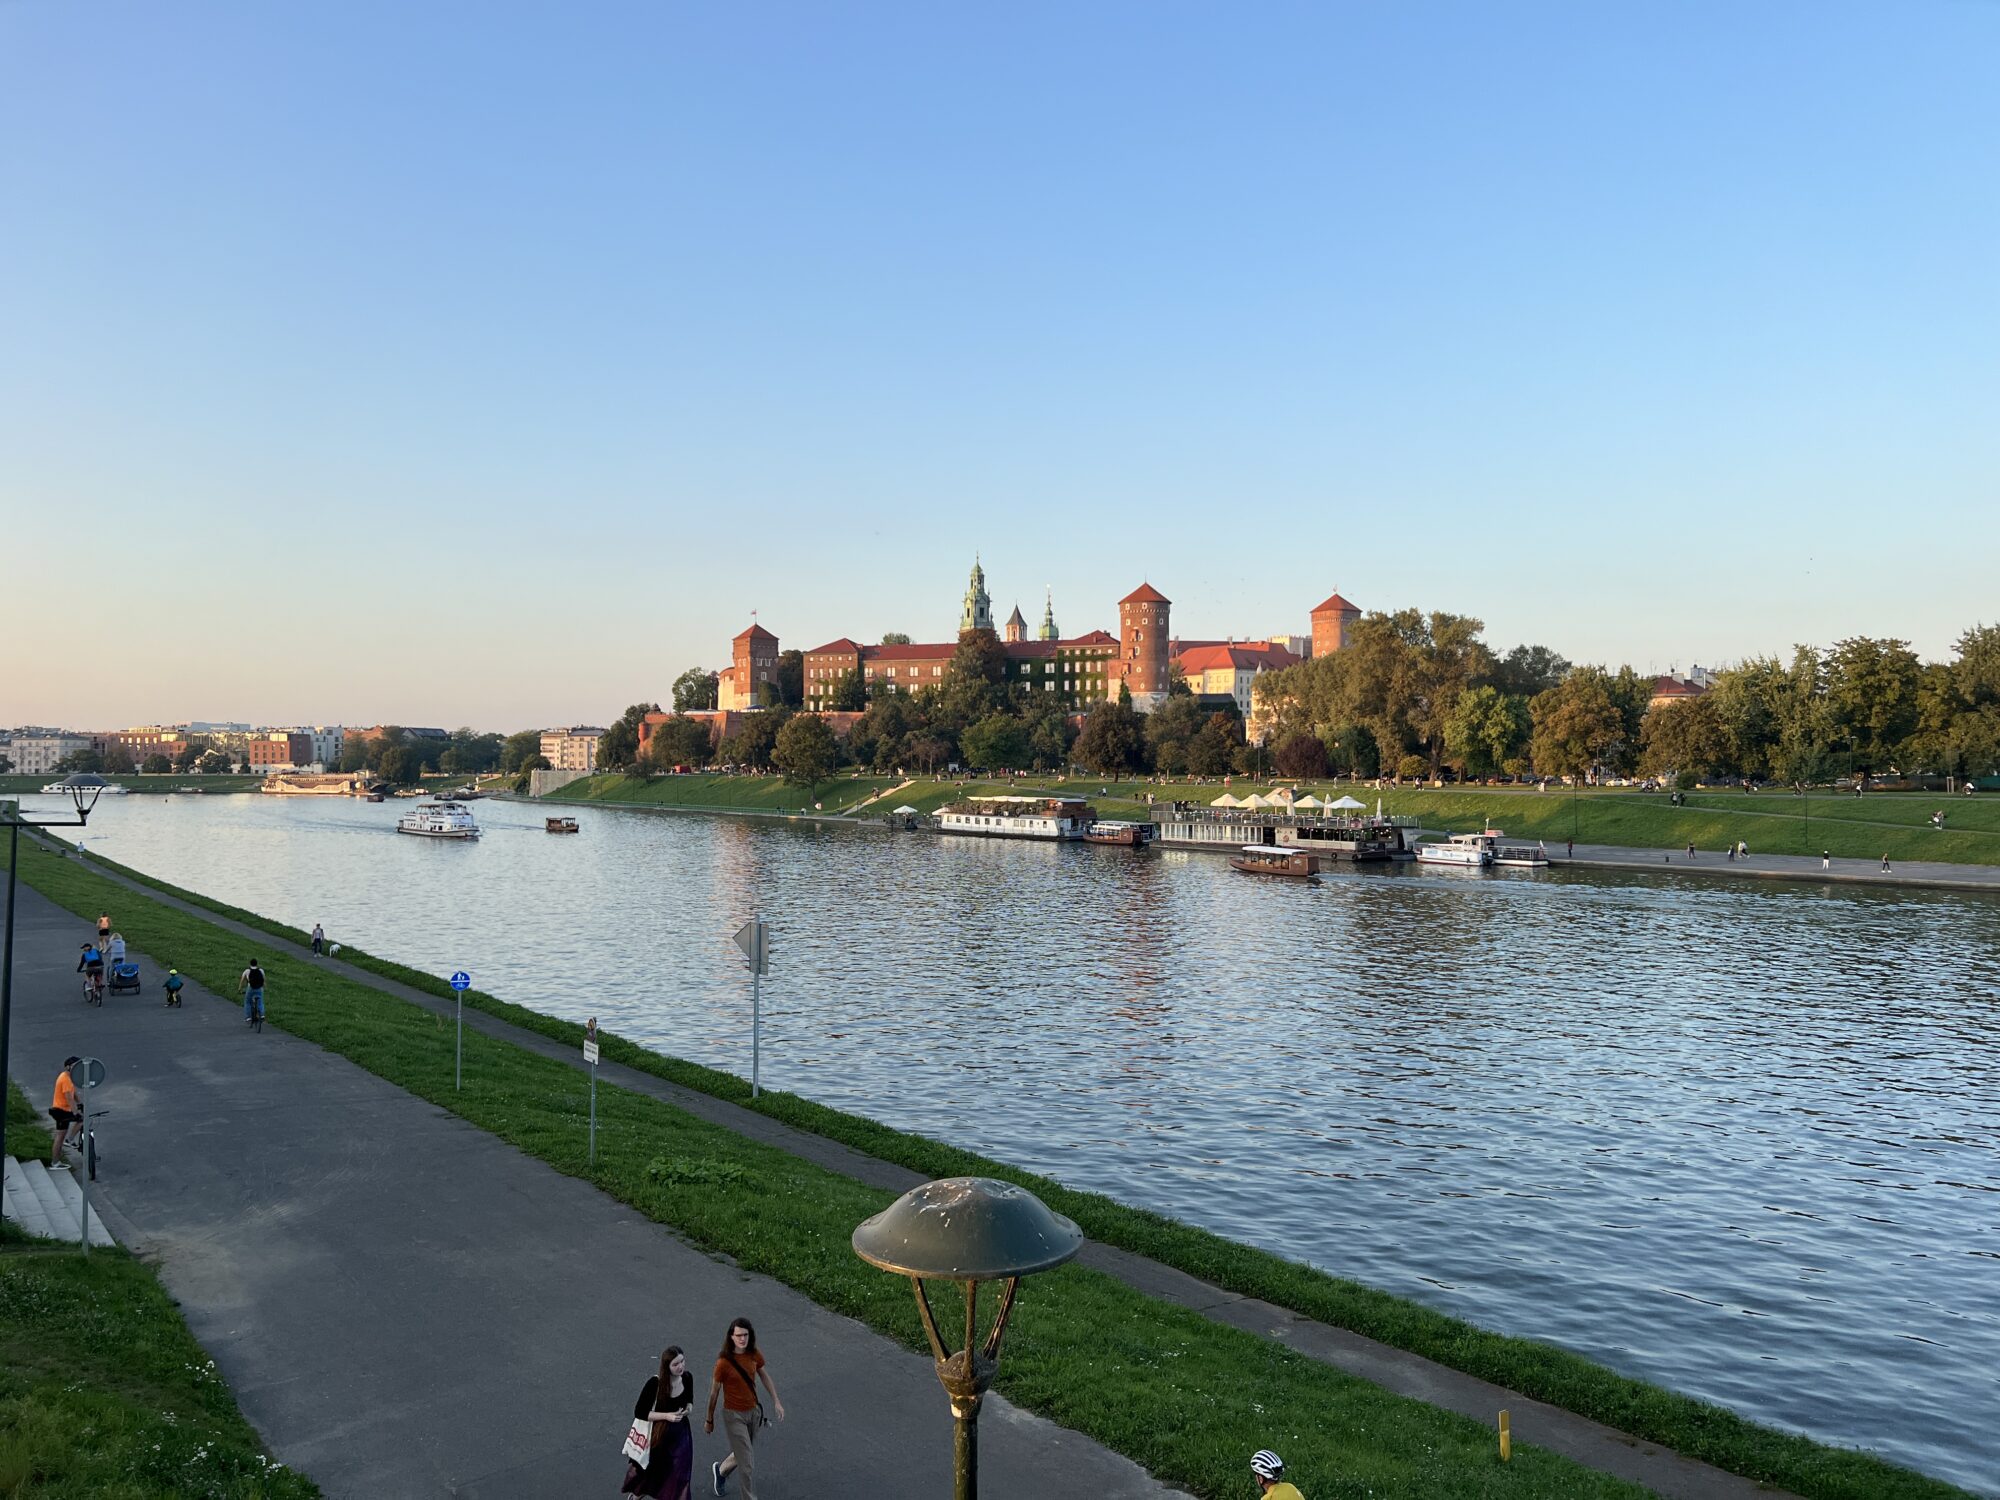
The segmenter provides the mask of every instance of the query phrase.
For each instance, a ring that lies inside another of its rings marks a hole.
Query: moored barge
[[[1018,838],[1057,841],[1081,841],[1096,820],[1094,809],[1082,798],[1005,795],[968,798],[943,808],[935,817],[939,832],[1001,838]]]

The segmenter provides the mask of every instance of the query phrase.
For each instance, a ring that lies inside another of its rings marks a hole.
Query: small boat
[[[1085,843],[1140,848],[1150,846],[1156,830],[1153,823],[1113,820],[1097,820],[1087,825],[1083,837]]]
[[[1086,827],[1096,820],[1094,812],[1084,799],[1072,797],[996,795],[970,798],[944,807],[936,816],[936,826],[941,832],[993,837],[1064,841],[1082,840]]]
[[[1500,830],[1490,829],[1485,831],[1494,838],[1494,865],[1517,868],[1548,868],[1549,861],[1546,849],[1540,841],[1530,844],[1518,840],[1508,841]]]
[[[119,784],[108,782],[101,777],[91,773],[83,773],[69,776],[44,786],[41,790],[43,794],[69,795],[77,791],[94,792],[105,795],[126,795],[129,789]]]
[[[554,834],[573,834],[579,832],[578,821],[572,817],[546,817],[545,822],[545,831]]]
[[[1416,853],[1417,862],[1464,868],[1483,869],[1493,864],[1497,835],[1489,832],[1450,835],[1446,840],[1419,844]]]
[[[369,792],[364,795],[363,800],[372,803],[381,803],[386,800],[385,795],[380,792]]]
[[[1259,845],[1246,845],[1228,861],[1240,873],[1317,880],[1318,860],[1312,853],[1298,849]]]
[[[477,839],[481,833],[470,811],[456,801],[423,802],[398,819],[397,832],[424,837],[451,839]]]

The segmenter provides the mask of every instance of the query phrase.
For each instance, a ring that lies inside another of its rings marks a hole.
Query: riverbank
[[[125,788],[128,794],[226,794],[256,791],[264,780],[262,776],[227,774],[209,776],[174,773],[149,775],[135,773],[107,774],[104,779]],[[0,775],[0,796],[8,797],[40,793],[44,787],[63,778],[51,773],[38,776],[12,774]]]
[[[976,1170],[1024,1180],[1099,1241],[1133,1251],[1230,1293],[1369,1333],[1402,1347],[1423,1346],[1436,1358],[1519,1389],[1531,1389],[1573,1409],[1590,1410],[1628,1431],[1695,1451],[1743,1472],[1811,1494],[1844,1497],[1957,1493],[1946,1486],[1858,1455],[1770,1432],[1717,1409],[1620,1377],[1568,1354],[1528,1340],[1501,1338],[1423,1308],[1091,1194],[1077,1193],[941,1145],[784,1095],[769,1095],[751,1107],[744,1084],[730,1075],[660,1057],[630,1043],[609,1039],[605,1054],[632,1068],[802,1128],[929,1176]],[[378,1015],[357,995],[340,989],[329,996],[331,1043],[383,1075],[385,1062],[417,1071],[420,1080],[404,1085],[464,1114],[449,1088],[450,1032],[437,1033],[427,1020],[412,1033],[394,1010]],[[572,1063],[570,1083],[526,1079],[520,1098],[482,1101],[505,1125],[499,1133],[571,1171],[577,1146],[575,1121],[553,1105],[545,1115],[532,1106],[537,1088],[573,1111],[581,1106]],[[803,1275],[815,1298],[856,1296],[865,1308],[866,1289],[855,1286],[841,1253],[844,1232],[831,1224],[812,1230],[834,1237],[827,1250],[795,1258],[790,1247],[751,1243],[734,1252],[775,1258],[782,1279]],[[569,1057],[580,1038],[579,1027],[474,994],[469,1003],[556,1042],[555,1052]],[[84,911],[115,897],[96,883],[106,878],[71,861],[42,858],[27,862],[29,879],[79,879],[87,884],[69,893],[72,910]],[[1203,1337],[1192,1345],[1176,1335],[1168,1341],[1181,1349],[1201,1348],[1200,1361],[1226,1371],[1270,1356],[1262,1340],[1247,1349],[1210,1345],[1215,1330],[1203,1323]],[[1398,1434],[1385,1456],[1379,1443],[1362,1445],[1373,1453],[1361,1471],[1382,1467],[1393,1476],[1395,1454],[1410,1452],[1403,1440],[1426,1442],[1390,1415],[1376,1414],[1374,1432]],[[363,955],[365,968],[401,979],[432,1004],[449,992],[442,982]],[[1469,1470],[1452,1478],[1439,1478],[1427,1489],[1411,1489],[1406,1475],[1391,1493],[1481,1493],[1486,1470]],[[1126,1321],[1112,1343],[1124,1349],[1131,1326],[1166,1318],[1172,1334],[1174,1309],[1143,1299],[1118,1315]],[[289,994],[295,984],[321,985],[334,977],[326,966],[280,958],[288,972],[272,982]],[[1177,1367],[1148,1361],[1181,1356],[1141,1351],[1140,1366],[1111,1365],[1140,1387],[1151,1387],[1146,1370]],[[629,1180],[601,1184],[645,1209],[658,1184]],[[1084,1326],[1102,1329],[1103,1306],[1080,1292],[1074,1311]],[[225,915],[247,918],[257,931],[295,943],[298,935],[277,924],[224,908]],[[906,1293],[888,1315],[885,1331],[908,1341]],[[226,978],[240,965],[241,939],[228,939],[216,954]],[[135,898],[122,894],[113,905],[129,938]],[[1260,1366],[1242,1370],[1254,1390],[1271,1388],[1272,1372]],[[1250,1432],[1204,1425],[1203,1431],[1226,1446]],[[1287,1368],[1277,1380],[1284,1388],[1320,1389]],[[1116,1446],[1126,1423],[1109,1419],[1100,1437]],[[1162,1462],[1193,1461],[1193,1454],[1172,1444]],[[1303,1414],[1297,1418],[1304,1443],[1320,1418]],[[1153,1450],[1154,1438],[1127,1430],[1125,1440]],[[1165,1410],[1146,1419],[1171,1428],[1179,1417]],[[1231,1406],[1232,1417],[1254,1429],[1259,1419]],[[549,1156],[549,1144],[567,1138],[568,1156]],[[1133,1452],[1157,1472],[1172,1477],[1181,1471],[1162,1469],[1152,1458]],[[375,1032],[386,1029],[401,1034],[394,1046]],[[1462,1434],[1439,1451],[1457,1453]],[[1329,1435],[1351,1445],[1352,1432]],[[397,1057],[405,1043],[413,1050],[408,1058]],[[160,882],[146,881],[157,890],[172,891]],[[443,1077],[442,1089],[423,1081]],[[1233,1467],[1217,1481],[1235,1479]],[[1123,1391],[1128,1405],[1139,1393]],[[1285,1318],[1267,1307],[1267,1317]]]
[[[0,1494],[40,1497],[187,1494],[307,1500],[321,1493],[311,1481],[273,1462],[151,1269],[124,1250],[98,1248],[87,1256],[0,1224]],[[8,1080],[8,1154],[47,1162],[51,1143],[49,1123]]]

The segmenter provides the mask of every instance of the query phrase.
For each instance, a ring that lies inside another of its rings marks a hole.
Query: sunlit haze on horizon
[[[2000,5],[1605,5],[927,6],[138,5],[0,5],[0,509],[10,543],[0,722],[102,728],[149,722],[603,724],[692,665],[720,666],[751,613],[788,648],[896,631],[947,640],[976,554],[996,608],[1039,621],[1046,587],[1065,634],[1117,626],[1116,601],[1144,579],[1168,595],[1182,637],[1300,634],[1321,598],[1477,615],[1489,641],[1664,672],[1857,635],[1902,636],[1930,659],[1994,610],[2000,461]]]

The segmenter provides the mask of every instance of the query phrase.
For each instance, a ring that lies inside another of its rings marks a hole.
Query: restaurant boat
[[[1266,845],[1245,845],[1228,861],[1235,870],[1248,874],[1317,880],[1318,860],[1314,854],[1294,848],[1290,849]]]
[[[1550,862],[1545,848],[1540,841],[1531,844],[1518,840],[1508,841],[1499,829],[1488,829],[1488,833],[1495,838],[1494,861],[1496,866],[1523,868],[1547,868]]]
[[[1416,857],[1419,863],[1466,868],[1485,869],[1493,864],[1497,835],[1491,832],[1452,834],[1445,840],[1421,843],[1417,848]]]
[[[1094,809],[1082,798],[1004,795],[970,798],[947,806],[938,813],[936,825],[940,832],[1002,838],[1020,838],[1057,841],[1081,841],[1095,820]]]
[[[480,835],[480,830],[469,809],[455,801],[423,802],[400,817],[396,826],[398,832],[422,837],[450,839],[477,839]]]
[[[554,834],[574,834],[580,831],[577,820],[572,817],[546,817],[545,822],[545,831]]]
[[[1115,820],[1098,820],[1089,824],[1084,833],[1084,841],[1091,844],[1143,848],[1151,845],[1156,829],[1152,823]]]

